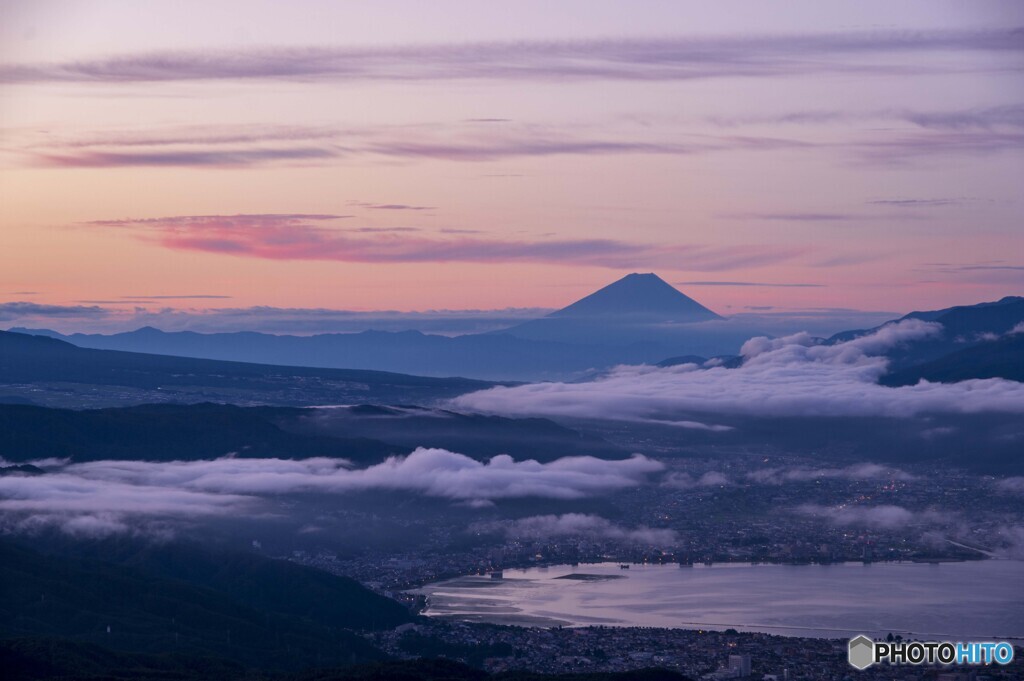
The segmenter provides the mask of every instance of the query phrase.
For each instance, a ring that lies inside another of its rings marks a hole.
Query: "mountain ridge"
[[[276,335],[254,332],[200,333],[189,331],[165,332],[150,326],[115,334],[60,334],[48,330],[12,329],[55,338],[88,348],[288,366],[306,366],[383,371],[442,377],[457,376],[496,381],[518,381],[569,380],[620,364],[654,363],[665,357],[692,354],[708,356],[735,353],[749,336],[748,330],[698,328],[701,322],[715,322],[723,319],[655,275],[634,273],[622,278],[548,316],[499,331],[448,337],[411,330],[402,332],[369,330],[357,333],[327,333],[308,336]]]
[[[49,406],[113,406],[153,401],[187,403],[219,401],[247,404],[271,404],[297,406],[346,403],[424,401],[428,402],[494,386],[495,383],[454,377],[427,377],[371,370],[286,366],[79,347],[68,342],[50,337],[0,331],[0,393],[6,400],[18,398]]]
[[[116,334],[74,334],[66,336],[49,330],[11,329],[76,344],[72,347],[151,353],[170,362],[172,357],[272,365],[296,373],[310,367],[442,377],[457,375],[492,381],[578,381],[620,364],[674,364],[688,357],[734,358],[745,341],[761,332],[720,322],[720,317],[654,275],[633,273],[547,316],[499,331],[451,337],[427,334],[414,330],[399,332],[369,330],[358,333],[337,333],[308,336],[274,335],[257,332],[199,333],[190,331],[166,332],[151,326]],[[942,324],[942,335],[901,345],[888,353],[892,374],[998,338],[1024,321],[1024,296],[1005,296],[999,300],[933,310],[914,311],[885,323],[914,319]],[[820,341],[834,344],[872,333],[882,327],[843,331]],[[945,368],[943,375],[968,377],[972,370]],[[23,400],[31,396],[18,394],[4,395],[0,390],[0,401]],[[694,311],[706,321],[675,321]],[[990,367],[980,373],[1005,370]]]

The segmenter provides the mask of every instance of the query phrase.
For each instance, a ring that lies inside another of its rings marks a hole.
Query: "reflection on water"
[[[848,637],[853,634],[884,635],[889,632],[916,637],[965,639],[1024,639],[1024,562],[990,560],[939,564],[895,563],[819,565],[764,565],[730,564],[690,567],[633,565],[628,571],[610,563],[504,571],[504,579],[463,577],[432,584],[417,591],[429,597],[428,615],[462,620],[530,626],[618,625],[742,630],[799,636]]]

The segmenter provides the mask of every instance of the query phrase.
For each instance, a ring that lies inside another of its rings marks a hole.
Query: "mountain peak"
[[[569,318],[632,317],[650,318],[662,322],[690,322],[717,319],[721,317],[678,290],[653,273],[631,273],[570,305],[549,315],[551,317]]]

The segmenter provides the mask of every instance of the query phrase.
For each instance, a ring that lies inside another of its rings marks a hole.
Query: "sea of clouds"
[[[1024,384],[1002,379],[978,379],[949,384],[922,382],[912,386],[884,387],[877,382],[887,372],[889,360],[882,353],[902,344],[936,337],[942,332],[941,324],[909,319],[884,326],[873,334],[827,346],[805,332],[776,339],[761,337],[749,339],[742,348],[743,365],[738,368],[691,364],[663,368],[649,365],[621,366],[593,382],[572,383],[552,382],[489,389],[461,396],[451,401],[456,409],[511,415],[537,415],[659,422],[691,428],[727,431],[728,427],[685,417],[689,414],[764,416],[880,416],[907,417],[925,413],[1024,412]]]
[[[506,455],[496,456],[484,463],[448,450],[419,448],[406,457],[392,457],[377,465],[355,470],[347,460],[330,458],[288,459],[246,459],[227,457],[211,460],[159,462],[148,461],[40,462],[47,471],[41,475],[9,475],[0,477],[0,530],[21,531],[53,526],[74,534],[113,532],[141,526],[148,520],[190,520],[261,512],[267,499],[292,494],[341,494],[380,491],[400,491],[479,506],[501,499],[529,497],[573,500],[647,483],[648,477],[665,469],[661,463],[637,454],[629,459],[611,461],[588,457],[565,457],[546,464],[531,460],[517,461]]]

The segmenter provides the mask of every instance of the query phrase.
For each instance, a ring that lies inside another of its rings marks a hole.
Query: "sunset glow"
[[[255,306],[363,310],[557,308],[631,271],[653,271],[721,314],[845,309],[892,313],[996,299],[1021,292],[1024,270],[1019,189],[1024,170],[1023,7],[1008,3],[815,3],[711,5],[704,3],[516,3],[498,8],[456,3],[305,3],[302,10],[272,2],[203,3],[57,2],[6,3],[0,16],[0,135],[0,302],[53,306],[51,327],[90,328],[105,316],[128,328],[137,311],[239,309]],[[19,315],[7,309],[0,321],[39,323],[49,314]]]

